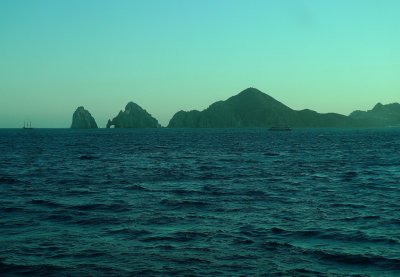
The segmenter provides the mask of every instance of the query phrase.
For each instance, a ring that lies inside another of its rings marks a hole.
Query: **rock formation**
[[[311,110],[307,110],[296,111],[288,107],[266,94],[254,88],[249,88],[224,101],[215,102],[206,109],[202,111],[191,111],[187,112],[183,111],[177,112],[170,121],[168,127],[175,128],[204,128],[249,127],[266,127],[279,126],[302,127],[349,127],[355,124],[352,118],[342,115],[333,113],[321,114]]]
[[[379,103],[374,106],[373,110],[363,111],[358,110],[351,113],[350,117],[358,121],[362,126],[371,127],[381,127],[396,126],[400,126],[400,103],[395,103],[384,105]]]
[[[77,108],[73,115],[72,121],[71,128],[78,129],[87,129],[98,128],[98,127],[95,120],[87,109],[86,111],[83,106]]]
[[[148,112],[135,103],[130,101],[126,106],[124,111],[120,111],[118,115],[114,118],[112,120],[108,120],[107,128],[113,127],[118,128],[157,128],[161,127],[157,120],[151,116]]]

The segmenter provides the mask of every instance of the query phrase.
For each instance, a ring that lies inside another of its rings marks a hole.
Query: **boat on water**
[[[292,129],[290,127],[286,126],[273,126],[269,128],[269,131],[291,131]]]
[[[22,129],[33,129],[33,128],[30,121],[29,122],[25,122],[24,120],[24,125]]]

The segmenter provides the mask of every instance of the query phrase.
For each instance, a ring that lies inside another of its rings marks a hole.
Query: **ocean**
[[[0,130],[0,276],[298,276],[400,276],[400,129],[295,129],[290,132],[271,132],[265,129],[118,129],[74,130],[66,129]]]

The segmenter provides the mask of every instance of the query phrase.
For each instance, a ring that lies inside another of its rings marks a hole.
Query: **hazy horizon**
[[[366,2],[361,0],[325,2],[313,0],[251,1],[163,1],[159,0],[135,1],[49,1],[5,1],[0,2],[0,128],[20,128],[25,120],[30,120],[35,127],[70,127],[73,112],[79,106],[85,106],[102,127],[131,101],[140,105],[166,126],[174,113],[180,110],[204,109],[214,102],[226,99],[249,87],[255,87],[295,110],[308,108],[322,113],[333,112],[347,115],[354,110],[369,110],[378,102],[385,104],[400,102],[400,64],[398,31],[400,22],[397,12],[400,7],[400,1],[391,0]]]

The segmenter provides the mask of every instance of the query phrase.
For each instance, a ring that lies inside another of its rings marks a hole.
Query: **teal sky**
[[[400,0],[236,0],[0,0],[0,127],[21,127],[24,120],[31,120],[34,127],[70,127],[73,110],[82,105],[90,111],[100,126],[105,126],[107,119],[113,117],[130,101],[134,101],[156,117],[165,126],[175,112],[180,110],[203,109],[213,102],[225,99],[248,87],[256,87],[294,109],[310,108],[319,112],[337,112],[347,114],[356,109],[369,109],[378,102],[386,103],[400,102]]]

